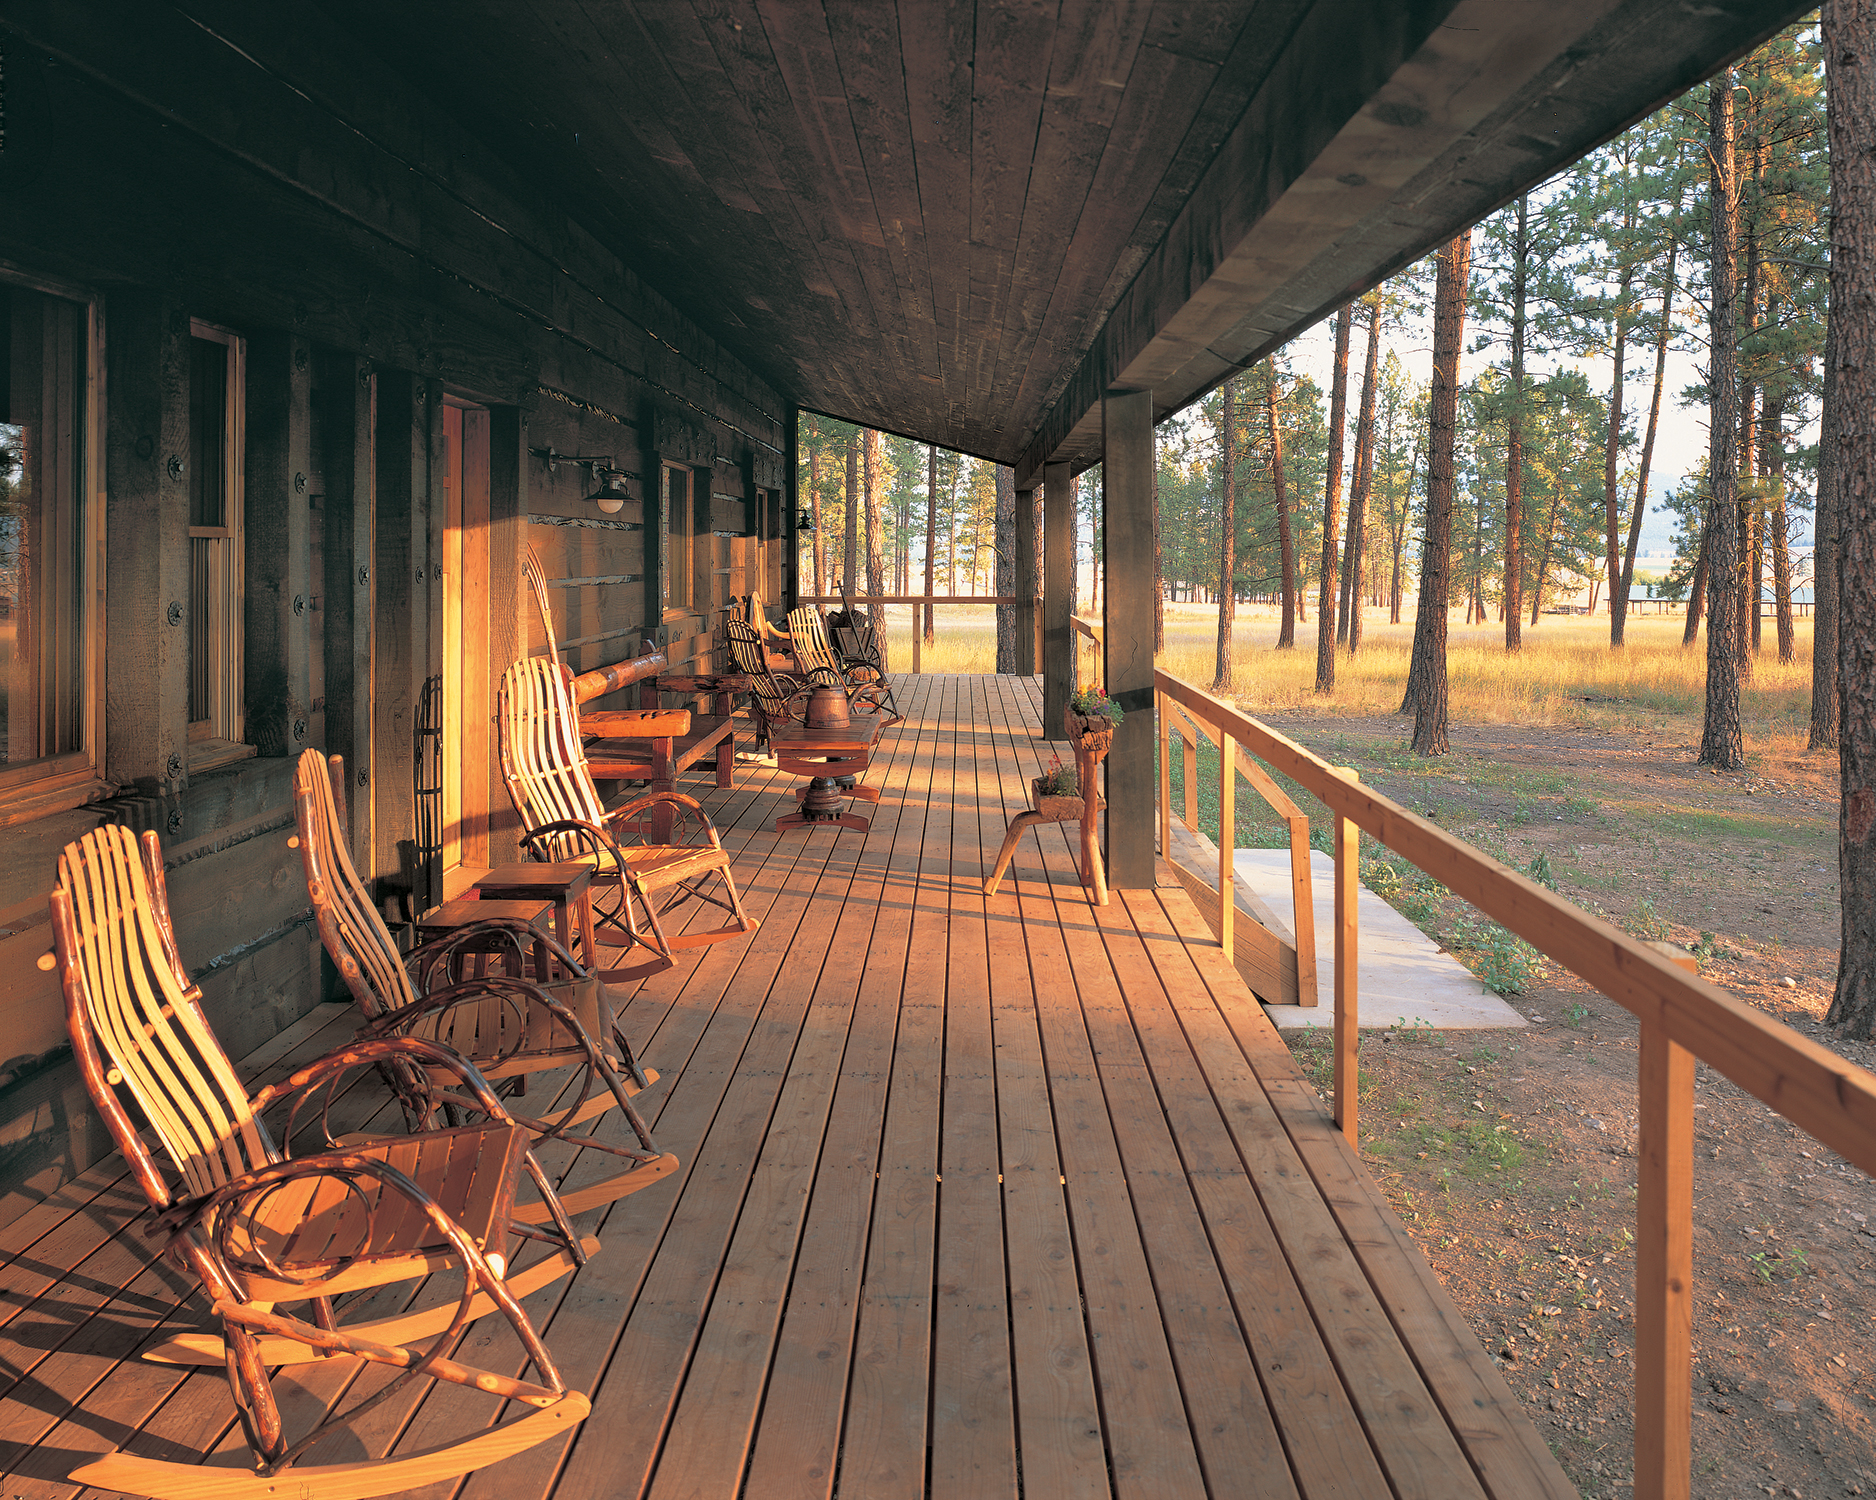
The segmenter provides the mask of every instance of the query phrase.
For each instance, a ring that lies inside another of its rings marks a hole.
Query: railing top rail
[[[1032,600],[1025,596],[985,595],[914,595],[910,594],[876,595],[856,593],[844,597],[856,604],[959,604],[1006,605],[1035,602],[1041,602],[1039,598]],[[843,597],[839,595],[811,595],[803,594],[798,596],[798,602],[805,604],[843,603]]]
[[[1098,642],[1104,638],[1104,622],[1094,621],[1079,615],[1071,615],[1071,623],[1076,630],[1092,637]]]
[[[1397,852],[1641,1019],[1662,1026],[1663,1033],[1866,1172],[1876,1176],[1876,1074],[1849,1062],[1677,966],[1650,948],[1361,783],[1349,781],[1332,765],[1275,730],[1180,678],[1156,669],[1155,686],[1202,723],[1211,724]]]

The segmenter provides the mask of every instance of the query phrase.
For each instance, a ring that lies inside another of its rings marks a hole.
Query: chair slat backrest
[[[604,809],[594,785],[578,729],[579,721],[560,668],[550,659],[537,657],[516,662],[504,674],[500,685],[498,713],[501,767],[505,784],[524,827],[530,830],[565,819],[604,825]],[[572,839],[549,839],[551,857],[578,858],[585,850]]]
[[[549,605],[545,572],[538,555],[530,546],[524,551],[523,566],[524,576],[534,598],[542,620],[548,658],[558,665],[559,661],[557,637]]]
[[[792,695],[777,679],[769,665],[759,636],[747,622],[727,614],[724,623],[725,644],[736,671],[747,676],[758,706],[768,722],[776,725],[788,723],[793,716],[789,706]]]
[[[109,1071],[87,1080],[95,1096],[120,1084],[131,1094],[183,1177],[187,1196],[197,1197],[276,1159],[276,1154],[212,1029],[176,953],[156,835],[146,833],[142,850],[128,828],[105,825],[66,846],[59,861],[53,915],[73,1040],[90,1073],[101,1065]],[[148,1156],[114,1097],[97,1101],[128,1159]],[[140,1171],[149,1196],[166,1205],[167,1192]]]
[[[812,606],[802,606],[788,613],[789,631],[794,640],[796,660],[803,671],[812,674],[831,674],[835,681],[844,680],[844,675],[829,643],[821,616]]]
[[[342,758],[335,756],[328,763],[315,748],[300,755],[295,772],[294,793],[302,862],[322,941],[357,1004],[367,1017],[375,1017],[413,1003],[417,997],[397,945],[350,858],[340,796],[344,775]]]

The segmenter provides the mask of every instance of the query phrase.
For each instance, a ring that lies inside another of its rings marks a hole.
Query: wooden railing
[[[1036,605],[1036,619],[1040,620],[1040,599],[1030,600],[1018,596],[950,595],[856,595],[846,596],[800,595],[798,603],[811,605],[848,604],[870,611],[872,606],[892,604],[929,605],[1011,605],[1029,603]],[[915,608],[912,635],[912,660],[911,671],[915,676],[921,672],[923,632]],[[1038,642],[1037,655],[1038,662],[1041,655]]]
[[[1336,821],[1335,1117],[1353,1142],[1357,1133],[1356,928],[1360,831],[1365,831],[1638,1017],[1640,1030],[1636,1307],[1636,1424],[1634,1490],[1637,1500],[1678,1500],[1689,1495],[1691,1467],[1692,1183],[1695,1060],[1700,1059],[1868,1174],[1876,1172],[1876,1078],[1676,965],[1672,960],[1395,803],[1271,728],[1175,676],[1155,671],[1156,700],[1177,705],[1222,746],[1226,763],[1239,745],[1322,800]],[[1230,823],[1220,827],[1221,881],[1229,881]],[[1161,774],[1161,828],[1171,818],[1169,781]],[[1228,821],[1231,798],[1223,797],[1220,816]]]
[[[1101,663],[1104,650],[1104,624],[1079,615],[1071,615],[1071,624],[1075,642],[1073,690],[1079,691],[1083,683],[1082,662],[1082,650],[1091,648],[1095,654],[1094,679],[1099,680],[1103,675]]]

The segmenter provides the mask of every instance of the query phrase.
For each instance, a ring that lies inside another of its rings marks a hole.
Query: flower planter
[[[1079,752],[1104,756],[1111,748],[1114,732],[1113,722],[1104,715],[1083,715],[1070,708],[1064,710],[1064,722],[1067,736]]]
[[[1033,806],[1044,819],[1051,821],[1079,821],[1082,815],[1083,803],[1080,794],[1044,793],[1041,788],[1043,778],[1034,776],[1031,780]]]

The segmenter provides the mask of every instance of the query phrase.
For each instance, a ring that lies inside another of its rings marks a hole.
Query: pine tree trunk
[[[1780,664],[1789,664],[1795,660],[1795,636],[1785,483],[1785,452],[1782,433],[1783,399],[1767,408],[1766,452],[1771,509],[1766,513],[1771,542],[1776,626]]]
[[[1684,648],[1691,645],[1698,637],[1706,599],[1711,522],[1709,517],[1702,529],[1694,570],[1690,584],[1682,644]]]
[[[1620,577],[1619,596],[1612,584],[1612,646],[1623,645],[1628,602],[1633,580],[1634,567],[1647,508],[1647,486],[1658,425],[1671,327],[1670,318],[1674,293],[1678,240],[1676,236],[1670,239],[1656,349],[1656,367],[1650,411],[1640,463],[1635,502]],[[1677,217],[1681,200],[1677,189],[1675,212]]]
[[[1626,313],[1632,282],[1632,270],[1625,269],[1620,284],[1615,324],[1612,388],[1604,457],[1604,496],[1606,543],[1606,577],[1610,582],[1610,600],[1612,615],[1612,644],[1619,642],[1619,633],[1613,623],[1615,615],[1616,582],[1621,572],[1618,460],[1622,423],[1624,388],[1624,364],[1626,348]]]
[[[857,431],[849,435],[846,453],[846,496],[844,520],[844,552],[841,591],[850,594],[857,592],[858,576],[859,480],[858,474],[860,439]]]
[[[1267,381],[1267,405],[1270,441],[1270,457],[1279,540],[1281,580],[1281,620],[1277,649],[1293,649],[1295,644],[1296,608],[1295,558],[1290,516],[1284,481],[1282,444],[1278,415],[1277,375],[1273,361],[1266,361]]]
[[[1154,649],[1156,656],[1164,650],[1164,599],[1165,591],[1162,573],[1162,552],[1159,471],[1156,452],[1155,459],[1152,492],[1152,522],[1154,587],[1153,591]]]
[[[936,445],[929,445],[928,450],[927,489],[927,517],[924,576],[924,592],[928,597],[934,593],[934,579],[936,524],[936,490],[938,465]],[[935,644],[934,608],[930,603],[923,607],[923,627],[924,644]]]
[[[1813,564],[1814,626],[1809,750],[1837,749],[1840,742],[1838,667],[1839,652],[1837,594],[1838,519],[1842,512],[1838,480],[1838,419],[1837,326],[1834,320],[1827,322],[1822,391]]]
[[[1380,304],[1378,296],[1369,301],[1368,343],[1350,479],[1350,500],[1338,605],[1337,643],[1350,645],[1352,630],[1358,639],[1359,627],[1350,624],[1361,608],[1361,583],[1374,435]]]
[[[1014,468],[999,464],[995,471],[995,522],[993,535],[994,591],[1000,597],[1014,596],[1018,591],[1016,571],[1016,521]],[[1015,673],[1017,608],[1015,604],[996,605],[996,671],[1000,674]]]
[[[1876,425],[1871,420],[1876,390],[1876,160],[1869,148],[1876,135],[1876,97],[1869,62],[1876,53],[1876,8],[1867,0],[1826,0],[1823,12],[1829,119],[1832,217],[1830,291],[1831,322],[1838,327],[1836,453],[1836,556],[1840,692],[1840,899],[1842,918],[1839,970],[1829,1020],[1864,1040],[1876,1033]]]
[[[1513,248],[1512,326],[1511,331],[1510,407],[1507,415],[1506,520],[1503,583],[1506,652],[1521,650],[1521,608],[1523,577],[1522,542],[1523,514],[1523,453],[1522,430],[1526,310],[1528,294],[1528,195],[1517,199],[1516,232]]]
[[[1739,697],[1741,650],[1737,603],[1740,556],[1736,401],[1738,376],[1734,320],[1737,189],[1734,155],[1733,106],[1734,79],[1730,68],[1714,78],[1709,90],[1709,146],[1711,207],[1710,266],[1710,505],[1708,532],[1708,635],[1706,700],[1699,762],[1733,770],[1744,763]]]
[[[1219,607],[1213,692],[1229,693],[1232,672],[1235,593],[1235,390],[1237,378],[1234,374],[1223,384],[1219,432],[1221,471],[1221,526],[1219,560]]]
[[[1315,690],[1319,695],[1333,693],[1335,683],[1335,582],[1338,570],[1337,546],[1340,522],[1340,504],[1346,404],[1347,375],[1352,313],[1352,302],[1337,311],[1335,330],[1335,346],[1331,393],[1321,566],[1318,602],[1318,636]]]
[[[809,485],[811,512],[813,527],[812,549],[813,593],[821,595],[826,594],[825,583],[824,550],[821,522],[820,489],[820,444],[811,441],[809,448]]]
[[[1401,712],[1414,712],[1413,750],[1424,756],[1447,753],[1447,612],[1451,565],[1451,541],[1458,372],[1470,262],[1470,230],[1458,235],[1438,256],[1427,457],[1428,481],[1420,594],[1409,677]]]
[[[1560,488],[1553,492],[1553,498],[1548,516],[1543,550],[1534,581],[1532,603],[1531,625],[1535,626],[1539,621],[1543,592],[1553,554],[1556,531],[1556,520],[1561,494]]]
[[[865,469],[866,539],[867,587],[870,594],[876,597],[886,592],[884,584],[883,499],[879,492],[883,477],[879,431],[869,428],[864,431],[863,461]]]

